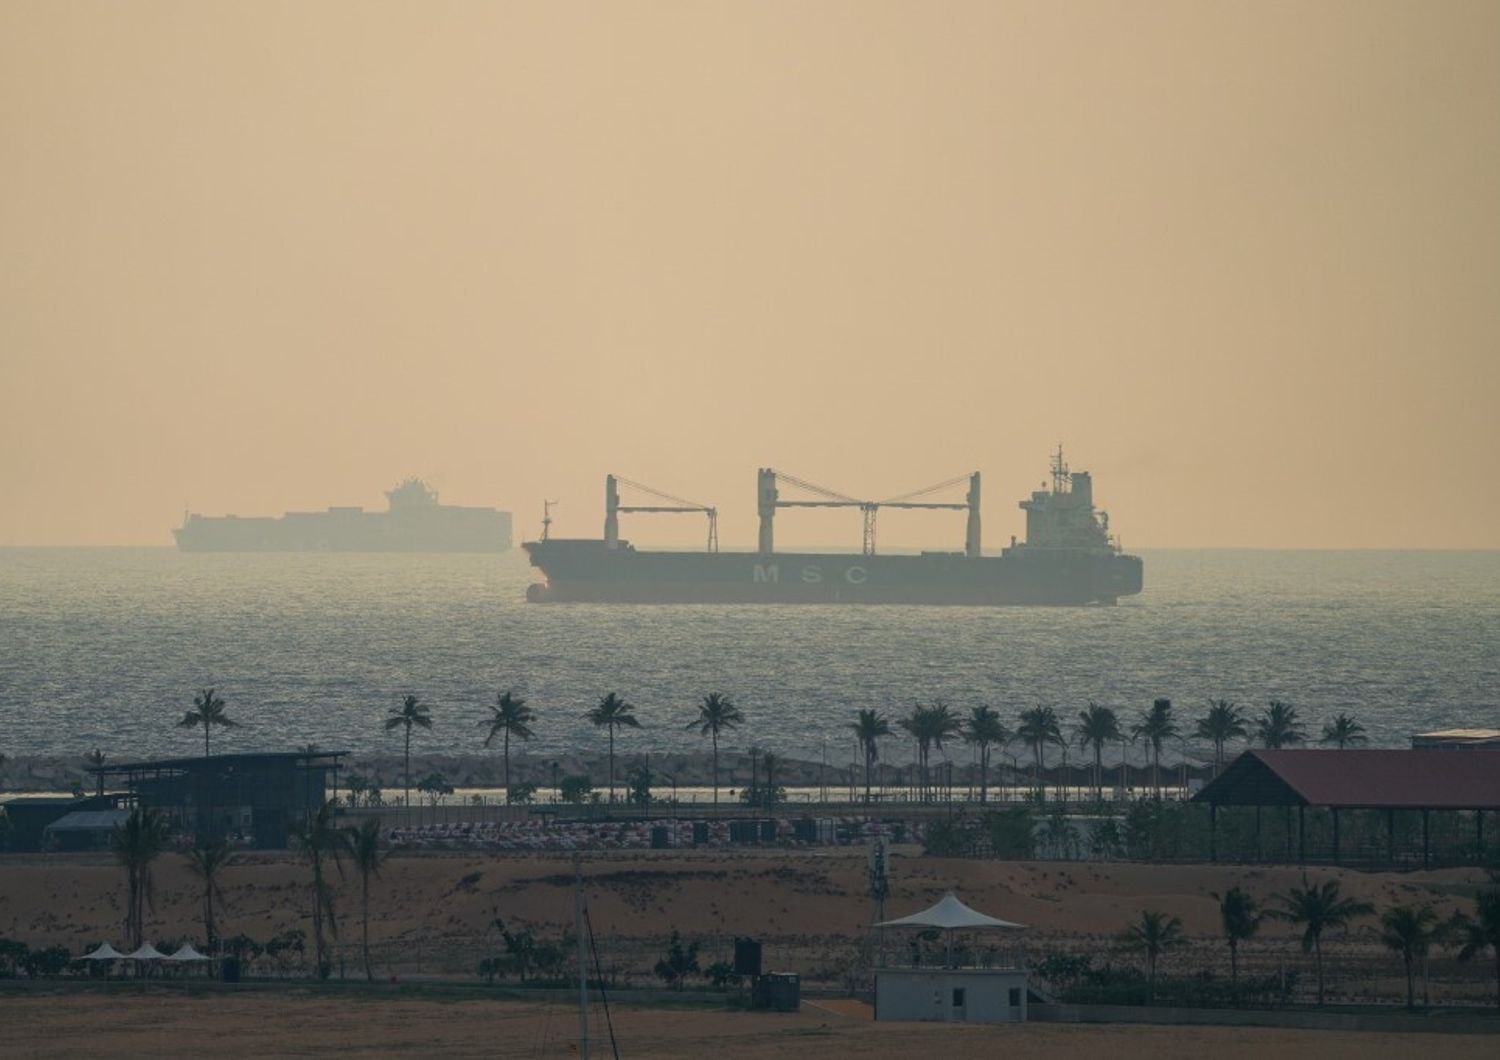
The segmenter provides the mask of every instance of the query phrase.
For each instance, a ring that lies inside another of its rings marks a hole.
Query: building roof
[[[1193,797],[1193,801],[1224,805],[1290,805],[1353,808],[1428,809],[1500,809],[1500,752],[1478,750],[1462,756],[1439,750],[1287,749],[1246,751],[1227,766],[1222,774]]]
[[[44,831],[48,832],[69,831],[93,831],[110,830],[123,825],[129,816],[129,811],[118,809],[111,810],[73,811],[47,825]]]
[[[210,767],[215,769],[258,766],[281,762],[294,764],[300,761],[317,766],[336,764],[338,759],[351,753],[347,751],[328,751],[300,752],[263,752],[216,754],[209,757],[198,756],[149,760],[123,763],[114,763],[89,768],[90,772],[102,775],[158,770],[200,771]],[[321,759],[332,759],[332,763],[317,761]]]

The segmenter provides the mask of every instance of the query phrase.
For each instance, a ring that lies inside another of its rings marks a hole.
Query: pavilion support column
[[[1425,869],[1428,865],[1429,861],[1429,810],[1423,807],[1422,814],[1422,863]]]
[[[1332,855],[1333,863],[1337,866],[1340,862],[1340,826],[1339,809],[1335,806],[1332,811],[1333,844]]]
[[[1305,806],[1298,806],[1298,842],[1299,864],[1305,865],[1306,861],[1305,826]]]
[[[1217,803],[1210,803],[1210,854],[1211,862],[1217,862],[1216,832],[1217,824]]]

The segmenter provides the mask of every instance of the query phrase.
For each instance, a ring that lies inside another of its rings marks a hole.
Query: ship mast
[[[1069,491],[1070,480],[1069,471],[1064,458],[1062,445],[1060,442],[1052,460],[1052,492],[1057,493],[1064,493]]]
[[[550,527],[553,521],[550,512],[552,506],[558,503],[558,501],[544,500],[544,517],[542,521],[541,541],[548,541],[550,534]]]

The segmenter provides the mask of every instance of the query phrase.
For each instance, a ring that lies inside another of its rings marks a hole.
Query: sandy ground
[[[5,1055],[29,1057],[200,1056],[211,1050],[234,1056],[416,1055],[530,1057],[577,1056],[578,1025],[575,1008],[499,1001],[444,1002],[404,999],[317,999],[279,994],[201,997],[61,995],[4,998]],[[1484,1036],[1367,1034],[1251,1028],[1029,1025],[992,1027],[876,1023],[807,1007],[797,1015],[616,1008],[613,1015],[622,1057],[699,1058],[715,1054],[752,1060],[817,1052],[823,1056],[902,1060],[915,1056],[1068,1058],[1108,1056],[1113,1060],[1159,1060],[1164,1057],[1264,1058],[1458,1058],[1495,1056],[1495,1040]],[[597,1038],[594,1056],[610,1056],[605,1038]]]
[[[752,934],[765,941],[768,966],[798,970],[806,981],[837,984],[860,963],[874,909],[865,892],[864,849],[817,848],[785,851],[622,851],[587,855],[583,867],[593,922],[604,959],[626,981],[644,983],[672,928],[703,942],[702,962],[728,957],[735,934]],[[894,860],[888,916],[919,910],[951,890],[982,911],[1031,926],[1023,945],[1031,959],[1056,948],[1105,953],[1121,928],[1144,908],[1180,916],[1195,946],[1163,963],[1168,974],[1227,964],[1220,935],[1215,894],[1237,884],[1263,898],[1303,881],[1297,868],[986,861],[919,857],[914,849],[901,849]],[[472,976],[479,958],[497,950],[496,918],[556,935],[573,920],[572,864],[559,857],[454,854],[395,856],[372,884],[370,929],[377,974]],[[123,943],[124,872],[105,855],[0,856],[0,936],[79,950],[102,939]],[[224,875],[220,934],[246,933],[261,941],[292,927],[308,928],[308,870],[289,854],[244,854]],[[1464,907],[1483,876],[1472,869],[1384,875],[1316,868],[1310,879],[1338,878],[1345,892],[1385,907],[1396,902],[1433,902],[1442,916]],[[1331,981],[1357,997],[1395,999],[1403,988],[1398,961],[1379,945],[1374,918],[1367,918],[1351,932],[1324,940]],[[155,869],[156,905],[147,934],[158,943],[202,939],[201,890],[179,855],[165,855]],[[1248,971],[1268,972],[1305,963],[1289,926],[1270,924],[1242,953]],[[351,876],[341,885],[342,949],[348,974],[357,974],[359,881]],[[1476,1001],[1494,983],[1482,962],[1461,966],[1441,955],[1433,960],[1434,983],[1468,983]]]

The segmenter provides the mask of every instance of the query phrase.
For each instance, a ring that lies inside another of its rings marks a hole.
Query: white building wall
[[[1025,1022],[1028,972],[1018,970],[930,969],[882,970],[876,972],[876,1020],[959,1022]],[[954,990],[963,990],[963,1005],[955,1006]],[[1011,993],[1017,991],[1018,1006],[1011,1006]]]

